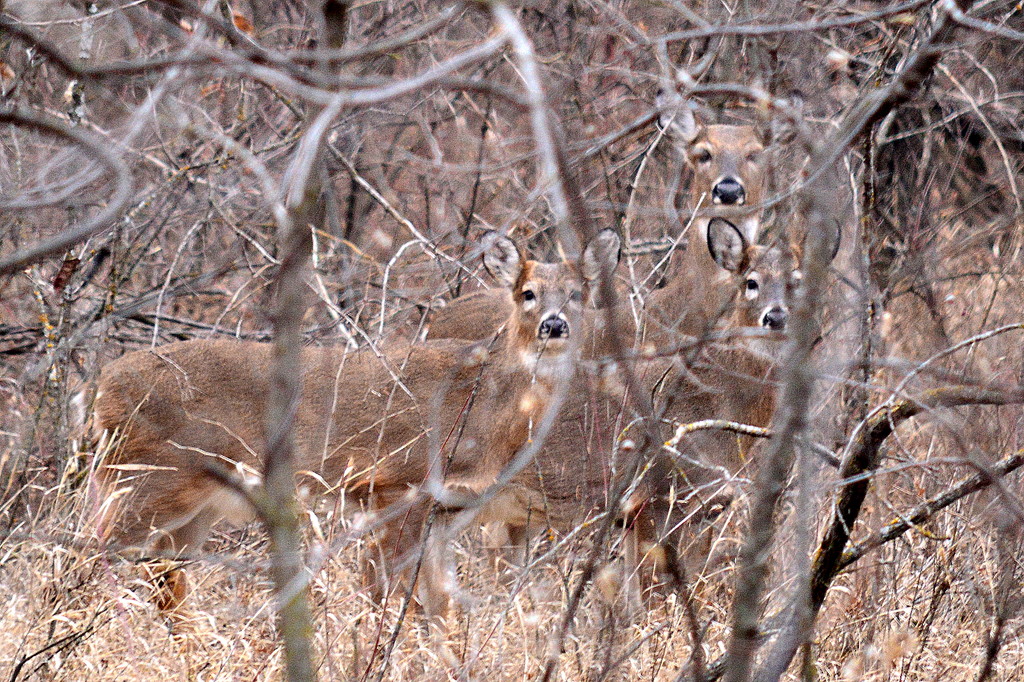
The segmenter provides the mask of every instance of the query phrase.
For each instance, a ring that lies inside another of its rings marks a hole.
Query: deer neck
[[[648,315],[679,332],[692,335],[700,335],[716,325],[723,312],[727,309],[735,288],[733,275],[719,267],[701,245],[691,243],[680,256],[671,270],[669,280],[666,286],[651,293],[647,305]]]
[[[507,321],[490,354],[496,370],[501,374],[525,377],[530,385],[541,384],[552,387],[563,377],[570,378],[574,370],[574,359],[578,354],[580,344],[578,332],[565,342],[565,348],[555,349],[537,340],[535,330],[520,324],[513,318]]]
[[[769,337],[753,334],[736,340],[746,352],[743,360],[752,374],[766,374],[771,372],[783,358],[784,338],[773,336]]]
[[[502,333],[490,355],[490,379],[485,381],[486,401],[494,407],[479,424],[486,444],[474,458],[471,475],[465,476],[463,482],[473,489],[483,490],[524,445],[533,439],[562,383],[573,380],[575,373],[575,359],[580,341],[570,338],[570,346],[561,352],[538,352],[544,346],[535,342],[535,331],[523,331],[510,319],[509,327]]]
[[[709,225],[713,218],[718,217],[726,219],[740,230],[749,244],[757,244],[760,233],[761,219],[761,213],[757,211],[752,211],[746,206],[716,206],[707,209],[693,219],[692,225],[689,230],[688,240],[689,244],[697,243],[702,250],[707,241]],[[760,204],[760,197],[752,197],[751,205]],[[690,211],[697,211],[695,207]]]
[[[589,360],[613,358],[632,349],[638,329],[632,305],[629,301],[619,300],[614,307],[606,307],[587,310],[587,330],[582,343],[581,356]]]
[[[760,213],[746,211],[738,207],[720,207],[712,213],[695,217],[692,224],[688,230],[686,252],[695,251],[703,255],[707,255],[706,245],[708,241],[708,235],[710,222],[715,216],[727,219],[741,231],[748,244],[757,244],[760,231]]]

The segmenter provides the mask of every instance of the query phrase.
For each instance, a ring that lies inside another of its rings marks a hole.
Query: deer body
[[[657,452],[653,467],[635,483],[626,499],[615,499],[616,488],[630,471],[630,453],[621,451],[623,441],[642,431],[625,391],[609,390],[605,382],[586,376],[567,401],[535,462],[513,481],[483,521],[495,523],[488,530],[491,545],[512,544],[518,553],[531,535],[544,528],[564,535],[600,513],[610,513],[624,521],[633,553],[629,558],[630,571],[649,568],[649,578],[657,574],[677,575],[678,557],[684,556],[690,569],[698,570],[706,559],[709,536],[699,531],[733,500],[735,476],[745,477],[751,462],[752,438],[718,430],[704,430],[689,434],[674,446],[680,455]],[[669,360],[639,361],[633,367],[641,391],[652,391],[659,402],[674,396],[662,417],[673,424],[686,424],[709,419],[726,420],[761,427],[769,426],[775,409],[776,384],[773,360],[737,347],[708,346],[682,365]],[[657,425],[662,443],[671,439],[673,428]]]
[[[592,240],[581,263],[550,264],[524,260],[509,240],[496,237],[484,258],[489,270],[508,287],[516,301],[505,327],[492,346],[448,340],[390,346],[379,355],[368,349],[350,352],[329,348],[310,348],[303,351],[304,385],[294,424],[299,468],[369,507],[378,509],[406,498],[410,509],[384,523],[375,585],[389,584],[420,539],[431,505],[430,498],[407,499],[434,471],[446,486],[478,491],[487,486],[529,437],[531,424],[545,413],[554,384],[572,376],[574,339],[582,332],[581,282],[590,283],[619,246],[612,232]],[[156,548],[177,553],[197,551],[218,519],[240,520],[251,516],[251,509],[208,470],[210,460],[255,473],[260,467],[272,348],[269,344],[195,340],[131,353],[103,368],[95,402],[96,425],[103,431],[119,433],[121,440],[111,458],[98,468],[101,489],[120,503],[105,508],[98,525],[107,535],[128,545],[154,544]],[[421,579],[420,601],[428,612],[443,613],[448,595],[437,574]]]
[[[382,359],[371,352],[340,353],[328,347],[303,350],[304,388],[295,423],[299,467],[356,492],[372,483],[379,491],[425,481],[430,459],[422,455],[433,424],[462,426],[464,434],[459,446],[441,454],[448,459],[449,477],[469,484],[474,477],[484,481],[502,467],[501,445],[522,440],[523,419],[537,418],[535,407],[523,413],[519,404],[503,405],[500,396],[520,396],[523,405],[546,405],[546,384],[531,381],[501,348],[490,362],[471,362],[464,343],[445,341],[422,346],[393,346]],[[146,451],[146,464],[167,469],[144,473],[146,502],[124,512],[120,537],[130,544],[141,544],[153,530],[178,528],[203,507],[220,485],[207,471],[207,458],[259,470],[269,383],[272,346],[268,344],[216,340],[183,342],[130,354],[103,371],[96,412],[100,424],[107,428],[125,426],[124,453]],[[465,398],[475,387],[482,405],[511,413],[497,423],[509,426],[507,434],[486,427],[478,409],[463,411]],[[447,392],[435,419],[430,403],[437,390]],[[174,549],[184,549],[192,538],[176,537]],[[227,506],[217,516],[236,517]],[[437,374],[437,367],[448,368],[447,376]]]
[[[675,447],[678,454],[660,452],[627,501],[610,499],[618,477],[630,469],[619,451],[625,428],[636,416],[622,388],[591,377],[586,389],[573,391],[535,464],[516,479],[493,518],[508,524],[508,536],[515,542],[527,536],[530,528],[546,527],[566,532],[597,511],[625,514],[637,552],[633,568],[643,565],[645,555],[654,555],[653,568],[660,573],[674,573],[677,546],[696,537],[693,529],[707,520],[712,510],[731,499],[730,480],[749,464],[750,438],[716,430],[697,431],[681,439]],[[702,343],[686,358],[636,359],[632,364],[639,388],[665,406],[663,418],[679,425],[714,418],[767,428],[775,411],[775,361],[782,343],[776,338],[743,337],[726,342]],[[728,222],[712,220],[708,241],[717,267],[730,273],[735,304],[727,329],[783,332],[788,315],[788,295],[798,281],[788,266],[788,259],[777,250],[748,245],[740,232]],[[698,542],[696,554],[703,560]]]

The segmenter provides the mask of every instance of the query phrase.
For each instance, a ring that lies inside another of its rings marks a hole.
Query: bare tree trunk
[[[812,152],[810,168],[815,175],[802,191],[802,207],[808,227],[807,250],[804,262],[804,293],[798,302],[791,327],[789,348],[784,363],[784,385],[778,408],[778,435],[765,455],[765,464],[758,477],[748,536],[741,553],[728,662],[724,678],[729,682],[744,682],[752,676],[754,656],[759,644],[759,623],[763,597],[767,590],[769,562],[775,533],[774,514],[792,468],[796,438],[804,431],[815,378],[808,359],[817,334],[815,319],[823,296],[836,216],[830,184],[837,174],[839,160],[846,149],[876,121],[913,96],[934,67],[956,28],[949,11],[944,9],[933,33],[908,60],[905,66],[890,85],[866,97],[849,113],[832,138]],[[776,679],[782,674],[810,630],[816,609],[795,615],[791,627],[794,632],[783,636],[759,679]]]
[[[285,647],[287,679],[294,682],[315,680],[312,646],[313,625],[308,600],[308,578],[303,558],[299,512],[295,497],[294,473],[296,468],[292,427],[301,392],[301,325],[305,308],[304,281],[312,244],[309,221],[319,200],[318,183],[310,182],[299,204],[290,212],[292,219],[289,231],[282,236],[283,257],[277,281],[277,303],[274,314],[274,339],[272,379],[267,418],[267,446],[264,485],[267,504],[262,509],[263,519],[267,526],[272,545],[271,572],[278,601],[279,630]]]
[[[264,485],[268,504],[264,512],[273,547],[272,573],[278,600],[279,629],[285,648],[287,679],[293,682],[316,680],[312,642],[314,629],[309,603],[308,576],[303,559],[301,530],[294,481],[296,466],[293,424],[302,389],[301,373],[302,325],[306,304],[304,292],[306,272],[313,245],[312,232],[325,218],[324,194],[327,180],[324,162],[325,134],[331,112],[320,112],[325,115],[313,117],[305,144],[300,145],[291,169],[288,201],[290,222],[281,238],[282,259],[277,281],[277,303],[274,313],[274,364],[267,418],[267,448]],[[321,30],[326,48],[342,47],[347,29],[348,3],[328,0],[319,7],[322,18]]]

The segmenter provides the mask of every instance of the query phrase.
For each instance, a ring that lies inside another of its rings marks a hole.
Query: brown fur
[[[648,344],[663,340],[663,330],[701,336],[726,310],[733,294],[731,277],[708,256],[707,244],[708,226],[713,216],[723,217],[738,226],[747,242],[756,243],[760,229],[760,205],[765,198],[768,175],[768,155],[761,131],[753,125],[706,125],[695,119],[682,126],[673,119],[666,130],[690,174],[688,211],[703,210],[692,224],[686,248],[674,257],[666,287],[650,292],[645,303],[644,315],[649,332]],[[493,288],[463,296],[434,312],[429,327],[428,338],[481,339],[504,319],[511,304],[506,291]],[[742,206],[713,205],[711,198],[715,183],[724,176],[736,178],[744,189],[745,198]],[[636,332],[632,312],[624,305],[616,312],[617,326],[627,336]],[[704,151],[712,156],[706,163],[699,160]],[[590,347],[605,349],[608,345],[599,343]]]
[[[535,464],[515,480],[488,519],[506,522],[508,538],[521,543],[529,528],[547,526],[566,532],[598,510],[609,510],[609,497],[618,473],[627,466],[619,451],[621,437],[629,438],[639,427],[622,434],[634,415],[623,392],[596,377],[589,377],[570,397]],[[633,568],[644,565],[644,556],[657,546],[663,559],[653,570],[672,573],[678,545],[688,542],[692,562],[706,559],[706,545],[696,541],[695,529],[705,523],[712,507],[728,503],[731,496],[727,479],[747,466],[751,439],[720,431],[699,431],[685,437],[678,447],[682,458],[660,452],[651,474],[644,479],[623,509],[632,530]],[[680,424],[706,419],[723,419],[763,427],[769,426],[775,408],[774,358],[780,347],[780,339],[743,338],[730,342],[707,344],[685,362],[675,358],[639,360],[632,366],[642,389],[659,401],[668,401],[664,417]],[[780,251],[759,246],[744,246],[742,255],[730,276],[736,302],[728,329],[761,328],[765,308],[785,307],[793,284],[789,259]],[[760,295],[754,299],[747,295],[747,281],[753,278],[760,282]],[[682,502],[671,503],[673,494]],[[492,537],[503,536],[491,529]]]
[[[299,468],[346,492],[365,508],[379,509],[401,500],[426,480],[433,460],[444,463],[444,484],[475,491],[488,485],[529,436],[530,424],[543,416],[554,382],[571,374],[567,339],[542,338],[542,323],[556,312],[565,317],[571,338],[585,322],[579,296],[581,268],[576,264],[524,263],[509,241],[497,259],[516,303],[494,348],[452,340],[390,346],[379,356],[370,349],[348,352],[334,348],[308,348],[303,351],[304,386],[294,425]],[[112,456],[97,469],[102,489],[108,496],[121,489],[117,506],[107,506],[99,521],[100,529],[118,542],[134,545],[154,543],[159,550],[192,553],[200,548],[213,524],[223,518],[238,521],[252,516],[247,504],[209,473],[209,460],[258,471],[264,446],[264,426],[273,346],[227,340],[195,340],[130,353],[102,369],[95,406],[98,427],[109,433],[117,431],[122,439]],[[410,509],[384,524],[376,585],[388,585],[419,543],[432,500],[422,495],[410,500]],[[427,570],[419,598],[429,613],[445,612],[448,600],[441,575]],[[440,459],[432,459],[430,442],[440,443]],[[534,295],[530,305],[524,298],[527,287]]]
[[[677,114],[670,123],[663,118],[667,133],[690,176],[688,199],[678,198],[679,207],[687,212],[700,211],[690,225],[684,251],[673,256],[665,287],[651,293],[647,305],[649,322],[687,334],[699,335],[722,314],[732,296],[731,279],[707,255],[708,224],[715,217],[725,218],[737,226],[748,243],[756,243],[760,234],[761,204],[766,197],[769,152],[765,149],[764,136],[757,127],[749,125],[704,124],[697,118],[684,118]],[[715,184],[723,177],[735,178],[744,189],[744,202],[739,205],[714,204],[713,198]]]

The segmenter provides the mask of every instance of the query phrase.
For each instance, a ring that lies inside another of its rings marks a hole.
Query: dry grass
[[[151,586],[136,563],[100,552],[79,538],[80,493],[61,486],[41,495],[36,520],[0,542],[0,597],[7,605],[0,634],[0,655],[6,679],[103,680],[279,679],[282,666],[265,566],[267,556],[258,526],[218,535],[208,546],[210,555],[188,566],[193,589],[181,612],[170,618],[151,605]],[[320,672],[324,679],[413,680],[438,679],[523,680],[540,676],[587,544],[578,540],[552,553],[550,542],[539,542],[533,555],[552,554],[524,574],[487,554],[475,536],[455,547],[462,591],[442,638],[414,616],[407,617],[388,660],[382,659],[395,627],[401,599],[395,595],[383,609],[358,589],[358,546],[347,546],[326,559],[313,581]],[[913,534],[867,557],[834,586],[814,646],[820,680],[974,680],[982,659],[998,589],[997,552],[989,523],[966,503],[928,527],[931,538]],[[676,594],[653,598],[644,613],[629,617],[621,602],[609,605],[592,589],[566,642],[556,677],[567,680],[672,680],[689,657],[689,632]],[[705,567],[693,590],[707,629],[705,647],[709,660],[724,653],[732,568],[725,562]],[[1013,680],[1024,661],[1024,651],[1016,639],[1018,624],[1012,623],[993,679]],[[717,550],[739,531],[739,512],[721,528]]]

